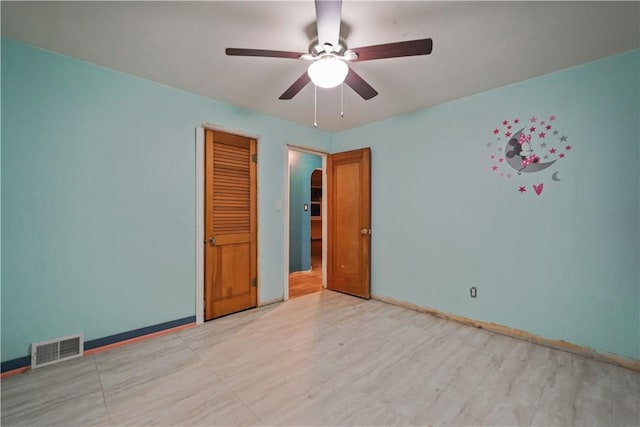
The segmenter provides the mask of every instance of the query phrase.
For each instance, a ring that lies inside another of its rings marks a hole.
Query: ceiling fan
[[[226,48],[225,53],[231,56],[248,56],[299,59],[311,62],[307,72],[300,76],[278,99],[285,100],[291,99],[312,80],[316,86],[327,88],[334,87],[344,82],[363,98],[368,101],[379,93],[359,75],[348,66],[348,62],[364,61],[407,56],[426,55],[431,53],[433,44],[432,38],[405,41],[348,49],[346,45],[340,38],[341,14],[342,2],[331,0],[315,0],[316,17],[318,38],[317,43],[311,46],[308,53],[272,50],[233,48]]]

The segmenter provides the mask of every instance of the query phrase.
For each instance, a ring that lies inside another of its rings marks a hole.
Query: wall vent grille
[[[84,343],[82,334],[68,336],[35,343],[31,344],[31,368],[37,368],[55,363],[72,358],[82,356]]]

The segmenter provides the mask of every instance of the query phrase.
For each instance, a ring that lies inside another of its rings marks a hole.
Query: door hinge
[[[251,157],[251,161],[255,163],[257,163],[257,154],[252,154]]]
[[[251,287],[257,287],[257,278],[253,278],[251,281]]]

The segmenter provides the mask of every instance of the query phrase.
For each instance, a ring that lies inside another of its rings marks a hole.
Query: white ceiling
[[[432,55],[351,63],[352,68],[380,93],[366,102],[348,87],[344,89],[344,118],[340,118],[340,89],[318,89],[318,124],[321,129],[339,131],[548,73],[640,47],[640,2],[464,2],[345,1],[342,10],[342,32],[349,48],[430,37],[435,43]],[[308,62],[294,59],[229,57],[223,52],[226,47],[253,48],[305,52],[315,34],[315,8],[312,0],[301,1],[115,2],[1,2],[2,34],[10,38],[198,94],[312,127],[314,110],[314,88],[311,83],[290,101],[277,99],[306,69]]]

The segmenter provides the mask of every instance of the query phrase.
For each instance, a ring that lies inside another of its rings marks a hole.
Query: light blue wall
[[[284,199],[285,144],[303,145],[334,152],[365,146],[372,146],[373,293],[481,320],[490,321],[628,357],[640,358],[640,176],[638,167],[640,138],[640,53],[636,51],[333,135],[3,39],[2,43],[1,218],[2,361],[27,356],[31,342],[80,331],[92,339],[194,315],[194,225],[195,207],[194,128],[205,121],[259,136],[259,266],[261,302],[281,298],[285,274],[283,262],[283,212],[276,209],[276,201]],[[553,114],[574,148],[563,164],[533,175],[502,179],[490,170],[488,143],[501,120]],[[535,197],[531,185],[544,182],[544,193]],[[479,286],[478,300],[468,298],[469,286]],[[528,192],[519,194],[515,184],[526,186]],[[552,172],[559,171],[560,182],[551,180]]]
[[[310,217],[310,181],[312,172],[316,169],[322,167],[322,158],[316,155],[294,151],[291,151],[289,159],[290,177],[290,224],[289,247],[289,272],[302,271],[308,271],[311,267],[310,262],[311,250]],[[303,208],[304,204],[309,205],[309,210],[304,212]]]
[[[276,210],[276,200],[284,200],[285,144],[305,145],[328,151],[332,135],[70,58],[2,38],[2,230],[2,361],[29,355],[29,343],[82,331],[88,340],[195,315],[195,241],[195,128],[204,121],[258,136],[259,240],[260,301],[282,298],[285,277],[283,251],[283,210]]]
[[[559,339],[628,357],[640,358],[640,275],[639,271],[640,209],[639,147],[640,143],[640,51],[636,50],[574,68],[333,135],[333,152],[368,146],[372,147],[372,293],[402,300],[463,316],[510,326],[552,339]],[[490,156],[498,145],[491,130],[502,125],[502,120],[519,118],[528,125],[530,116],[546,117],[556,115],[554,125],[574,148],[554,166],[541,172],[508,178],[498,176],[508,169],[491,170]],[[543,193],[536,197],[531,185],[544,183]],[[469,299],[469,287],[478,286],[478,299]],[[559,181],[552,180],[552,172],[559,171]],[[517,192],[520,185],[527,187],[524,194]]]

